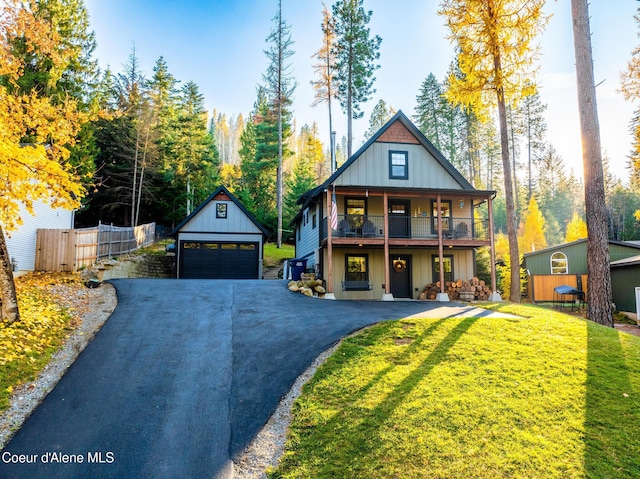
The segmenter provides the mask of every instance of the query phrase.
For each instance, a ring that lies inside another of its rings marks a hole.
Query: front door
[[[393,255],[389,257],[391,269],[390,274],[390,291],[394,298],[412,298],[412,293],[411,289],[412,287],[411,276],[412,278],[411,267],[412,259],[411,255]]]
[[[389,199],[389,237],[396,238],[406,238],[410,237],[410,200],[399,200]]]

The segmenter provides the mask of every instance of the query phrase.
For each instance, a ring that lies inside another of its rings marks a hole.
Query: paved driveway
[[[119,302],[115,312],[58,384],[3,451],[0,462],[0,478],[195,478],[228,477],[231,457],[242,451],[271,415],[283,395],[317,355],[345,335],[368,324],[423,313],[430,316],[438,304],[421,302],[367,302],[321,301],[288,292],[282,281],[252,281],[135,279],[112,281],[117,290]],[[445,314],[460,314],[455,308]]]

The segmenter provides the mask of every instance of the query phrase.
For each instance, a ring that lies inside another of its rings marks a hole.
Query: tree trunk
[[[585,183],[585,200],[587,231],[587,269],[589,277],[587,294],[588,300],[587,314],[589,319],[613,328],[612,299],[612,291],[608,248],[607,221],[603,171],[594,79],[588,8],[587,0],[571,0],[579,107],[583,153],[583,159]]]
[[[10,323],[20,320],[17,298],[14,281],[12,264],[9,255],[3,230],[0,225],[0,320],[6,321]]]

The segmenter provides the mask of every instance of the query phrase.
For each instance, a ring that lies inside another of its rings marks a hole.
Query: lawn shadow
[[[365,458],[383,442],[379,437],[379,430],[398,407],[403,404],[411,393],[426,376],[440,363],[444,360],[447,353],[479,318],[473,317],[464,318],[439,342],[422,362],[371,410],[366,410],[356,406],[369,390],[387,374],[391,372],[396,366],[390,366],[379,372],[367,385],[353,393],[351,403],[355,406],[346,410],[345,415],[358,414],[358,421],[354,424],[344,420],[343,414],[334,415],[329,421],[318,426],[317,434],[313,434],[315,439],[335,438],[335,434],[330,432],[337,430],[342,430],[341,437],[345,439],[340,445],[340,455],[345,458]],[[413,342],[401,356],[408,356],[423,343],[426,338],[439,326],[445,321],[453,321],[453,319],[440,319],[427,329]],[[324,450],[328,453],[337,444],[319,444],[315,441],[314,450]],[[350,467],[357,468],[357,463],[351,462]],[[347,466],[341,463],[341,467]]]
[[[615,330],[603,331],[602,326],[586,320],[588,345],[587,362],[585,427],[585,471],[588,477],[595,478],[636,479],[640,477],[640,405],[637,398],[638,391],[634,391],[629,376],[629,369],[620,339],[621,333]]]

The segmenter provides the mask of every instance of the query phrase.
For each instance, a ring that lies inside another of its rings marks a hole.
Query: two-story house
[[[472,278],[476,272],[475,253],[477,247],[490,246],[493,290],[492,300],[497,300],[494,262],[492,203],[496,191],[478,191],[467,181],[402,112],[398,113],[321,185],[300,197],[301,210],[294,219],[297,258],[307,258],[307,268],[313,268],[326,282],[328,297],[339,299],[373,299],[416,298],[426,284],[439,281],[442,288],[437,300],[449,301],[445,288],[446,281]],[[482,205],[484,214],[479,216],[478,210]]]

